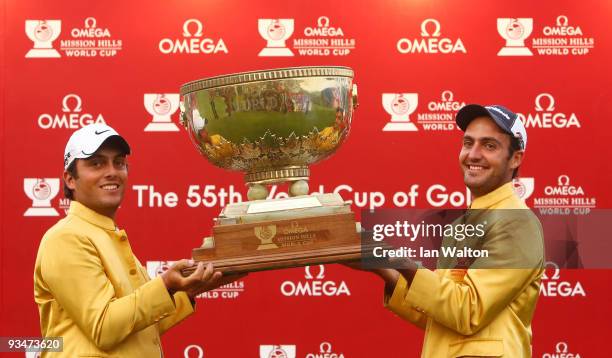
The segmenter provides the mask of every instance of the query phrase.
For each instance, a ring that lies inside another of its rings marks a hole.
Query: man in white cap
[[[131,152],[128,143],[112,128],[104,124],[92,124],[74,132],[67,143],[64,155],[64,195],[72,200],[68,214],[46,232],[40,244],[35,265],[34,282],[35,301],[39,308],[42,337],[63,337],[63,351],[58,353],[44,352],[43,357],[108,356],[127,357],[163,357],[159,336],[194,312],[194,298],[198,294],[235,280],[236,276],[224,277],[209,264],[198,263],[195,272],[188,277],[181,276],[181,269],[195,265],[192,261],[182,260],[161,275],[151,280],[131,249],[126,232],[115,224],[115,214],[122,201],[127,182],[128,168],[126,157]]]
[[[543,237],[542,228],[537,218],[514,192],[512,182],[522,162],[527,142],[527,135],[523,124],[516,115],[503,106],[466,105],[457,113],[456,122],[464,132],[462,148],[459,154],[459,162],[465,184],[470,190],[474,199],[463,220],[468,223],[478,219],[486,227],[484,236],[473,240],[482,246],[489,256],[486,260],[464,260],[460,257],[440,259],[436,271],[418,267],[411,259],[401,260],[401,268],[382,268],[371,270],[385,280],[385,307],[426,331],[421,356],[425,358],[456,357],[531,357],[531,324],[539,293],[540,281],[543,270]],[[463,238],[455,239],[452,235],[444,238],[443,245],[459,247],[464,244]]]

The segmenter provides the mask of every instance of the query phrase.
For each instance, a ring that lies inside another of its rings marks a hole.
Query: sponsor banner
[[[558,175],[556,185],[549,185],[545,186],[543,195],[534,198],[533,203],[533,207],[542,215],[568,215],[572,214],[581,215],[585,215],[590,213],[592,209],[596,208],[596,198],[587,194],[581,185],[571,182],[570,178],[567,174]]]
[[[500,56],[534,56],[530,49],[525,46],[525,41],[531,34],[533,30],[533,18],[497,18],[497,29],[499,34],[505,41],[505,45],[499,51],[497,55]]]
[[[232,300],[241,296],[245,289],[245,280],[239,280],[220,287],[214,290],[201,293],[195,298],[204,299],[220,299],[224,300],[227,299]],[[146,261],[146,269],[150,278],[153,278],[168,270],[176,261]]]
[[[330,18],[326,16],[321,16],[317,19],[316,26],[309,26],[304,28],[302,32],[302,36],[296,36],[293,39],[293,45],[294,53],[301,56],[346,56],[356,49],[356,40],[346,35],[342,28],[332,24]]]
[[[27,36],[33,43],[32,47],[25,55],[26,58],[59,58],[61,55],[54,46],[53,43],[58,38],[61,33],[61,20],[25,20],[25,32]]]
[[[173,122],[171,117],[176,113],[179,108],[180,96],[178,93],[146,93],[144,96],[144,107],[151,117],[151,122],[147,124],[144,130],[146,132],[174,132],[179,131],[178,126]]]
[[[210,37],[204,36],[204,24],[198,19],[193,18],[185,21],[183,24],[181,35],[176,37],[169,36],[160,40],[158,44],[158,50],[165,55],[185,54],[192,55],[205,55],[228,54],[229,50],[223,38]]]
[[[183,354],[184,358],[203,358],[205,357],[204,353],[204,349],[199,345],[195,344],[191,344],[191,345],[186,346],[183,351]]]
[[[521,199],[526,201],[533,194],[534,190],[535,179],[532,177],[522,177],[518,178],[514,178],[512,182],[514,191]]]
[[[71,92],[63,97],[61,109],[61,113],[44,113],[39,115],[37,121],[38,126],[42,129],[78,129],[86,125],[96,123],[106,123],[104,116],[100,113],[89,114],[83,110],[83,102],[80,96]]]
[[[317,265],[313,266],[307,266],[304,268],[305,272],[304,279],[297,281],[288,280],[281,283],[280,288],[281,294],[286,297],[296,297],[300,296],[319,297],[351,296],[351,293],[347,284],[344,280],[339,281],[335,280],[326,279],[325,272],[326,267],[323,265]]]
[[[555,345],[555,349],[553,353],[544,353],[541,358],[579,358],[582,356],[578,353],[576,353],[569,350],[568,345],[566,342],[563,341],[559,342]]]
[[[532,128],[543,128],[548,129],[557,128],[561,129],[570,128],[581,128],[581,122],[578,115],[573,112],[566,112],[557,110],[555,99],[551,93],[541,93],[535,97],[535,103],[534,112],[530,113],[516,113],[527,129]]]
[[[534,23],[534,18],[497,18],[497,27],[499,35],[506,41],[504,46],[498,51],[498,56],[532,56],[535,54],[545,56],[583,56],[592,53],[595,46],[595,38],[585,35],[580,25],[571,24],[567,15],[559,15],[554,23],[545,23],[540,34],[533,35]],[[527,47],[528,43],[531,48]]]
[[[540,289],[540,295],[547,297],[558,297],[567,298],[579,296],[583,297],[587,296],[586,291],[580,281],[568,281],[561,278],[561,271],[558,264],[552,261],[547,261],[545,265],[545,271],[542,277]]]
[[[59,212],[52,206],[51,202],[58,194],[60,190],[60,178],[24,178],[23,185],[24,192],[31,201],[31,206],[22,214],[27,217],[34,216],[59,216]],[[68,203],[64,202],[61,203],[61,208],[68,208],[65,206],[70,204],[67,198]]]
[[[259,52],[258,56],[263,57],[290,57],[295,55],[287,46],[286,42],[290,38],[294,31],[294,19],[258,19],[258,30],[260,35],[266,42],[266,46]]]
[[[411,55],[416,54],[440,54],[444,55],[453,54],[468,54],[462,39],[455,36],[442,35],[441,24],[437,19],[432,18],[428,18],[421,23],[419,36],[409,37],[399,39],[396,45],[397,51],[401,54],[407,54]]]
[[[99,26],[95,17],[88,17],[83,21],[83,26],[72,28],[70,32],[66,34],[65,38],[60,39],[60,48],[66,57],[115,57],[122,49],[123,41],[113,36],[108,28]]]
[[[537,55],[554,56],[583,56],[591,53],[595,46],[595,38],[585,35],[580,25],[570,24],[569,18],[564,15],[559,15],[554,24],[548,24],[542,28],[542,33],[532,39],[531,44],[534,51]]]
[[[389,122],[384,126],[383,131],[419,131],[415,124],[410,120],[410,115],[416,111],[418,103],[418,93],[382,93],[382,103],[385,110],[391,117]]]
[[[62,33],[62,20],[31,20],[29,19],[25,21],[25,31],[27,36],[33,43],[33,48],[28,51],[25,56],[27,58],[52,58],[67,57],[82,58],[113,57],[119,54],[123,48],[123,41],[112,34],[110,29],[106,27],[98,25],[98,20],[93,17],[87,17],[83,21],[81,26],[76,26]],[[59,40],[59,46],[53,44],[55,40]],[[57,48],[61,51],[61,55]]]
[[[419,101],[419,93],[383,93],[382,98],[383,108],[391,117],[388,123],[383,127],[383,131],[418,131],[420,127],[424,131],[440,131],[445,132],[459,129],[455,122],[455,116],[458,110],[467,104],[463,101],[456,100],[453,92],[449,90],[443,90],[439,99],[432,99],[427,101],[423,101],[422,109],[417,110]],[[410,119],[411,115],[414,122]]]
[[[284,344],[282,345],[260,345],[259,354],[260,358],[296,358],[296,345],[288,345]]]
[[[306,358],[343,358],[345,357],[343,353],[339,353],[332,349],[332,344],[329,342],[322,342],[319,347],[319,351],[318,352],[308,353],[306,354]]]

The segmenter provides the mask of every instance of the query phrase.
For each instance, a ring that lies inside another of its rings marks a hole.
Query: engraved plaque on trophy
[[[248,201],[227,205],[214,221],[211,237],[205,238],[201,246],[193,250],[193,260],[212,262],[221,272],[234,273],[356,260],[360,258],[361,247],[354,216],[349,205],[337,194],[308,195],[309,165],[331,156],[340,146],[348,134],[354,110],[357,106],[357,91],[353,81],[353,70],[345,67],[297,67],[281,69],[249,72],[209,78],[187,83],[181,87],[181,122],[188,132],[197,149],[212,163],[225,169],[245,171],[245,181],[248,186]],[[268,199],[268,185],[289,183],[289,199]]]

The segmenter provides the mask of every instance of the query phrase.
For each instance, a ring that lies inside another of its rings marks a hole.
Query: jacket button
[[[136,275],[137,271],[136,269],[130,269],[129,273],[132,275]]]
[[[127,237],[123,236],[122,237],[121,235],[120,240],[123,241],[127,240]]]

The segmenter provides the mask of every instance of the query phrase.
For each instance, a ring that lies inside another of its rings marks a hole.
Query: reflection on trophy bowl
[[[356,88],[353,84],[353,70],[345,67],[298,67],[272,70],[248,72],[199,80],[181,86],[182,101],[181,120],[198,150],[214,164],[222,168],[246,172],[245,180],[251,187],[261,184],[299,181],[299,185],[294,185],[292,195],[307,194],[308,166],[328,157],[336,151],[345,139],[350,129],[353,111],[356,106]]]

